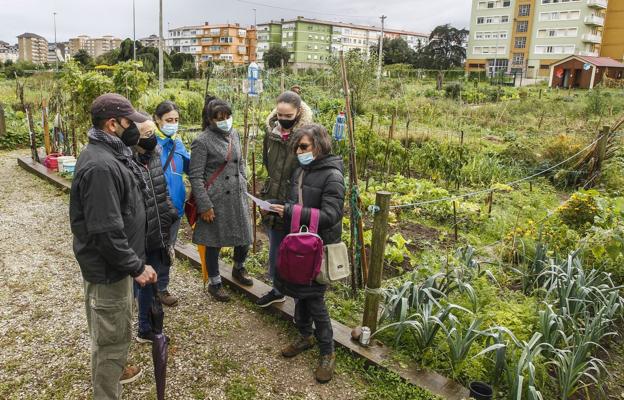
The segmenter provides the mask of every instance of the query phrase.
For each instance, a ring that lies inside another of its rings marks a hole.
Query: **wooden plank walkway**
[[[369,364],[395,372],[408,382],[448,400],[455,400],[468,399],[469,391],[461,385],[435,372],[424,370],[412,363],[405,368],[401,367],[391,359],[391,351],[389,347],[378,345],[367,347],[363,347],[351,339],[351,328],[332,319],[332,325],[336,344],[350,351],[354,356],[361,357]],[[232,267],[221,262],[220,271],[224,283],[234,290],[254,301],[268,292],[271,287],[255,278],[252,287],[242,286],[232,278]],[[40,164],[33,162],[30,157],[19,157],[18,164],[24,169],[38,176],[64,191],[68,192],[71,186],[70,181],[59,176]],[[188,260],[193,267],[200,268],[201,263],[199,255],[195,246],[178,244],[175,249],[178,258]],[[292,320],[294,313],[294,301],[288,297],[286,302],[273,305],[269,309],[285,319]]]

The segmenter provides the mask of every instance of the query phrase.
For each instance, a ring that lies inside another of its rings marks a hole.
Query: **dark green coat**
[[[280,204],[284,204],[288,198],[290,193],[292,173],[299,167],[298,159],[292,149],[292,133],[288,140],[283,140],[281,132],[282,130],[277,119],[275,110],[267,119],[266,131],[263,143],[263,163],[267,171],[268,176],[260,192],[260,197],[273,203]],[[262,217],[262,221],[269,229],[284,229],[284,220],[274,213],[270,213]],[[303,102],[301,116],[298,121],[293,130],[307,124],[312,123],[312,110]]]

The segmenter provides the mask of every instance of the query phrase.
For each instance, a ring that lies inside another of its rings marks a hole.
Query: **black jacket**
[[[147,223],[146,236],[146,251],[152,251],[167,247],[169,242],[171,225],[178,219],[178,214],[170,199],[162,164],[161,164],[159,148],[157,146],[153,151],[142,154],[135,154],[135,159],[140,166],[144,179],[148,186],[148,196],[145,200],[145,206]]]
[[[143,199],[136,177],[127,165],[123,155],[116,153],[109,145],[90,139],[89,143],[79,156],[71,189],[69,206],[71,229],[74,237],[73,248],[84,279],[90,283],[108,284],[116,282],[128,276],[136,277],[142,273],[144,269],[146,219]]]
[[[330,155],[324,158],[313,161],[310,165],[297,168],[293,174],[291,187],[288,201],[285,205],[284,216],[285,221],[289,227],[293,208],[299,201],[298,190],[298,183],[303,170],[303,206],[301,224],[309,224],[310,208],[316,208],[320,210],[319,229],[318,233],[325,245],[341,242],[345,189],[343,171],[343,160],[339,157]],[[326,289],[326,285],[321,285],[314,282],[310,285],[295,285],[280,280],[278,275],[275,286],[281,292],[289,296],[297,298],[304,298],[322,295]]]

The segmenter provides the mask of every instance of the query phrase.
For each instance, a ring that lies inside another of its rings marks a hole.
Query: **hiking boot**
[[[316,380],[320,383],[326,383],[332,380],[335,368],[335,352],[328,355],[324,355],[320,357],[319,364],[315,372],[315,376]]]
[[[273,290],[272,290],[265,295],[257,300],[255,304],[261,307],[267,307],[271,305],[271,304],[283,302],[285,301],[285,296],[280,294],[278,294]]]
[[[123,370],[120,380],[120,384],[124,384],[131,383],[135,381],[141,376],[143,371],[140,367],[136,366],[126,366]]]
[[[213,285],[209,285],[208,290],[208,291],[213,298],[218,301],[223,302],[228,302],[230,299],[230,297],[223,286],[223,284],[219,283],[221,284]]]
[[[164,305],[168,307],[175,307],[178,303],[178,298],[175,296],[169,293],[167,289],[163,291],[159,292],[158,295],[160,302]]]
[[[287,358],[292,358],[306,350],[311,349],[314,345],[314,340],[313,336],[306,337],[300,336],[297,340],[290,344],[285,348],[281,349],[281,355]]]
[[[253,286],[253,281],[249,276],[245,268],[244,267],[242,268],[233,268],[232,273],[232,277],[238,281],[241,284],[245,286]]]

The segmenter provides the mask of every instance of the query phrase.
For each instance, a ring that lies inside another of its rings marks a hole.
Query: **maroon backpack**
[[[311,208],[310,222],[309,226],[301,226],[301,222],[302,206],[298,204],[293,207],[291,223],[291,233],[284,238],[280,245],[278,256],[277,270],[281,279],[289,283],[303,285],[307,285],[311,284],[320,272],[323,256],[323,242],[318,234],[318,230],[320,213],[319,209]]]

